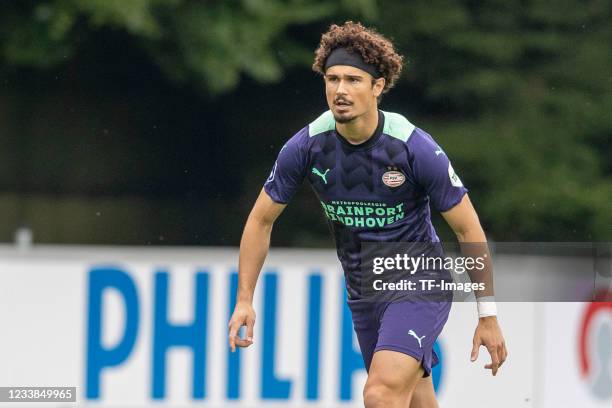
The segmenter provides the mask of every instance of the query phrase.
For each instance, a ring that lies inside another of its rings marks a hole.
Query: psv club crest
[[[392,170],[393,171],[388,171],[383,174],[382,179],[383,183],[389,187],[393,188],[401,186],[406,180],[406,176],[400,171]]]

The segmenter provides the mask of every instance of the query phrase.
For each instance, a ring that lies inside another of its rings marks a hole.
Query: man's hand
[[[253,333],[256,315],[251,303],[243,302],[237,303],[232,316],[228,325],[229,329],[229,344],[233,353],[237,347],[247,347],[253,344]],[[242,339],[238,335],[239,330],[242,326],[246,326],[246,338]]]
[[[492,375],[495,376],[499,368],[507,358],[508,354],[502,333],[495,316],[490,316],[481,318],[480,319],[473,338],[473,346],[471,354],[471,361],[473,362],[477,360],[479,352],[479,348],[482,344],[486,347],[491,357],[492,362],[490,364],[486,364],[484,368],[492,370]]]

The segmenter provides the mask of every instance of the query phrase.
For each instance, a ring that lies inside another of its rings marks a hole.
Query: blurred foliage
[[[612,77],[608,68],[612,62],[612,3],[603,0],[579,1],[450,1],[434,1],[388,2],[377,23],[393,36],[408,60],[407,68],[409,81],[423,99],[419,101],[426,125],[447,149],[463,175],[485,224],[496,238],[506,240],[612,240],[612,120]],[[405,24],[407,15],[413,24]]]
[[[283,68],[298,63],[308,63],[312,52],[311,47],[293,40],[285,35],[289,27],[321,20],[349,10],[356,15],[375,16],[374,0],[347,1],[319,0],[236,0],[214,1],[177,0],[51,0],[37,1],[3,2],[0,16],[1,54],[5,62],[17,66],[52,67],[71,57],[90,32],[106,27],[124,31],[136,37],[141,45],[171,79],[184,82],[191,79],[213,93],[236,88],[242,72],[263,83],[282,79]]]
[[[52,193],[151,197],[147,213],[107,204],[108,211],[141,221],[148,233],[120,234],[119,243],[152,242],[144,236],[164,236],[171,243],[237,244],[243,220],[283,141],[325,108],[321,85],[309,68],[320,33],[331,23],[358,18],[393,39],[406,60],[402,81],[383,100],[384,109],[400,112],[433,135],[451,157],[469,192],[488,233],[497,240],[544,240],[555,241],[612,240],[612,74],[612,3],[605,0],[478,0],[380,0],[339,1],[323,0],[239,0],[217,1],[173,0],[33,0],[0,3],[0,72],[12,78],[0,96],[0,120],[5,137],[0,136],[0,184],[4,190]],[[275,231],[276,243],[283,245],[322,245],[330,242],[311,192],[297,196]],[[108,230],[80,236],[78,222],[64,235],[47,235],[44,239],[95,243],[98,235],[114,241]],[[82,224],[103,229],[110,221],[93,218]],[[94,214],[95,201],[86,200],[81,211]],[[20,208],[14,196],[3,208]],[[99,159],[103,156],[123,158],[118,163]],[[158,218],[172,219],[172,227]],[[220,168],[226,169],[222,177],[215,172]]]

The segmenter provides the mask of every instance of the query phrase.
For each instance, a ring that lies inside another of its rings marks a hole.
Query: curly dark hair
[[[315,58],[312,68],[317,73],[324,74],[325,68],[325,61],[333,50],[339,47],[346,47],[348,51],[359,53],[365,62],[369,64],[373,64],[385,79],[385,86],[382,93],[385,93],[394,86],[397,79],[399,78],[403,62],[403,57],[396,52],[392,42],[371,28],[367,28],[358,22],[348,21],[341,26],[335,24],[331,25],[328,31],[322,35],[321,40],[315,54]]]

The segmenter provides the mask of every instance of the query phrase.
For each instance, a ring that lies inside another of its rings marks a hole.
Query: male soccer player
[[[445,154],[429,135],[398,114],[379,111],[378,105],[381,95],[393,86],[402,69],[402,58],[395,51],[392,43],[377,32],[358,23],[347,22],[341,26],[334,25],[323,35],[315,56],[313,69],[323,75],[329,110],[297,133],[283,146],[246,223],[240,246],[237,304],[229,324],[229,347],[247,347],[253,343],[255,316],[252,301],[257,279],[267,254],[273,224],[305,178],[309,181],[322,206],[334,235],[338,256],[344,270],[349,305],[368,376],[364,391],[364,400],[366,408],[437,407],[430,373],[437,360],[433,345],[448,317],[450,302],[425,302],[409,301],[381,303],[364,300],[360,264],[360,249],[365,242],[440,242],[430,220],[430,206],[441,213],[462,243],[485,243],[486,238],[464,187]],[[485,366],[495,375],[507,356],[504,340],[496,318],[494,302],[479,302],[479,321],[474,335],[471,359],[476,360],[480,345],[486,346],[493,360]],[[240,326],[246,326],[246,338],[239,338],[238,333]]]

